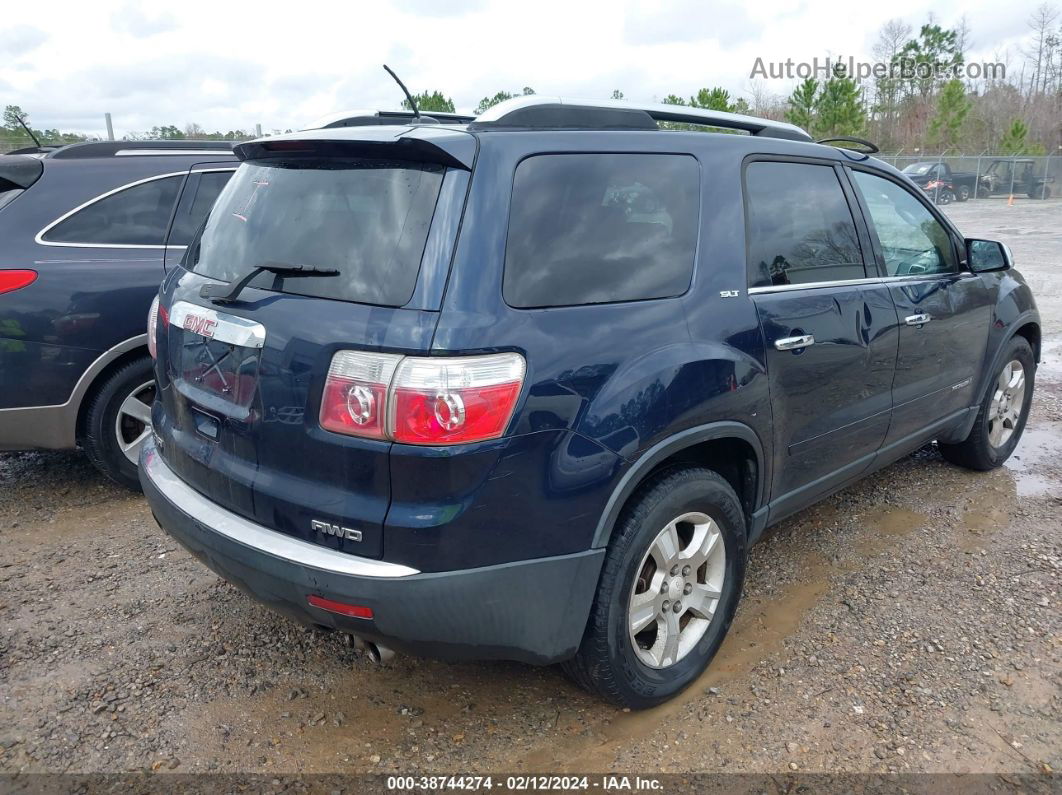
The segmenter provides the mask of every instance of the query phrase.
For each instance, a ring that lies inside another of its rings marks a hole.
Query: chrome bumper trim
[[[144,474],[161,494],[189,517],[231,540],[275,557],[312,568],[332,573],[364,577],[395,578],[419,574],[418,570],[402,565],[363,558],[332,550],[290,537],[252,522],[220,507],[184,483],[166,464],[159,455],[153,444],[148,441],[141,460]]]

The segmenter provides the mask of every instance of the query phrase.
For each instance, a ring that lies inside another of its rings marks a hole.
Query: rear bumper
[[[141,454],[140,477],[144,492],[160,526],[216,573],[275,610],[301,622],[346,631],[412,653],[448,659],[507,659],[545,665],[573,656],[581,640],[604,557],[603,549],[479,568],[445,572],[421,573],[408,567],[358,557],[301,541],[254,523],[225,510],[188,487],[171,471],[149,442]],[[313,607],[306,600],[311,595],[372,609],[372,619],[352,618]]]

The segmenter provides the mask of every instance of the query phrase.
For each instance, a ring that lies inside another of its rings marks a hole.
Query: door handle
[[[932,319],[931,315],[925,313],[921,313],[905,317],[905,323],[910,326],[921,326],[931,321]]]
[[[808,334],[804,335],[778,339],[774,343],[775,348],[780,351],[795,350],[805,348],[814,344],[815,340],[813,335]]]

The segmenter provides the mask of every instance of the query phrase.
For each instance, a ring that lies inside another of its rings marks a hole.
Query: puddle
[[[1062,499],[1062,474],[1059,470],[1062,466],[1062,422],[1040,422],[1026,428],[1015,452],[1004,466],[1013,475],[1018,497],[1043,496],[1054,496]]]

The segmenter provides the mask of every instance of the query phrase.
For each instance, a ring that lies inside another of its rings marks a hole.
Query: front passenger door
[[[985,354],[991,321],[990,295],[980,276],[961,269],[956,244],[950,232],[921,199],[903,185],[867,171],[851,171],[866,207],[866,215],[881,270],[896,306],[899,322],[899,346],[893,390],[893,419],[885,445],[906,442],[908,447],[933,436],[938,424],[977,401],[973,391]]]

